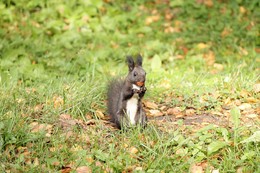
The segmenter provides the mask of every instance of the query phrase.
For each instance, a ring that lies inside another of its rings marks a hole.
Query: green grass
[[[74,170],[82,166],[87,166],[94,172],[162,172],[193,172],[193,165],[202,166],[206,173],[216,168],[221,172],[235,172],[240,169],[244,172],[255,172],[259,171],[260,154],[259,137],[253,137],[254,141],[249,142],[250,137],[259,130],[259,117],[248,121],[246,115],[259,113],[259,95],[253,87],[259,82],[259,26],[258,1],[236,1],[228,2],[212,1],[214,5],[199,3],[195,1],[172,1],[168,4],[161,1],[140,1],[136,2],[114,1],[66,1],[60,0],[47,2],[12,0],[0,2],[0,148],[1,152],[0,163],[0,171],[5,172],[57,172],[66,168]],[[144,68],[147,72],[147,92],[143,101],[154,101],[161,109],[162,105],[168,108],[179,107],[184,111],[193,107],[196,114],[205,114],[220,113],[219,120],[228,117],[228,124],[220,127],[212,124],[186,126],[182,120],[167,122],[151,119],[146,129],[133,129],[126,131],[116,130],[106,123],[100,112],[106,113],[106,84],[112,76],[126,76],[125,55],[142,53],[144,60]],[[238,108],[243,103],[249,103],[251,107],[249,113]],[[70,119],[61,119],[62,115],[69,115]],[[154,20],[151,24],[148,20]]]

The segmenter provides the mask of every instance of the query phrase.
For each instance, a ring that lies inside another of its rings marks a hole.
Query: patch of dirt
[[[210,124],[214,124],[220,126],[227,126],[228,124],[228,120],[223,118],[221,118],[217,115],[209,114],[202,114],[198,115],[197,114],[190,116],[185,116],[181,118],[176,118],[176,116],[172,115],[160,116],[148,118],[151,120],[155,120],[165,122],[176,122],[179,120],[183,120],[183,124],[186,125],[190,125],[205,124],[203,125]]]

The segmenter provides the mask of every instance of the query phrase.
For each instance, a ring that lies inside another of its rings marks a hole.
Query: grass
[[[0,3],[0,88],[0,170],[4,172],[54,172],[77,169],[86,166],[94,172],[193,172],[201,167],[206,173],[216,169],[222,172],[258,172],[260,159],[259,138],[255,137],[253,142],[243,142],[259,130],[259,115],[251,120],[248,115],[259,114],[259,94],[254,88],[259,81],[259,29],[257,9],[259,1],[238,1],[226,2],[212,1],[212,5],[202,1],[173,1],[169,2],[157,1],[120,2],[110,1],[66,1],[61,0],[50,2],[29,1],[26,4],[21,0],[11,1],[6,0]],[[166,109],[180,107],[183,115],[189,109],[194,109],[196,114],[203,115],[217,113],[220,120],[226,118],[228,123],[224,126],[203,123],[188,125],[181,119],[171,122],[158,120],[151,116],[147,129],[116,130],[106,123],[106,84],[112,76],[126,76],[125,55],[141,53],[144,58],[144,67],[147,72],[147,93],[143,101],[154,101],[161,109],[164,105]],[[251,108],[244,110],[239,107],[244,103],[248,103]]]

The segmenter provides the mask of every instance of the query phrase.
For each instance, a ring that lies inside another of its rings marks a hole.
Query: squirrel
[[[119,129],[131,126],[139,125],[142,127],[146,127],[147,119],[146,114],[143,108],[141,99],[142,99],[147,89],[145,88],[146,73],[142,66],[143,59],[141,55],[138,55],[135,63],[132,56],[127,56],[126,59],[128,66],[129,72],[125,79],[119,79],[121,78],[114,79],[109,83],[108,88],[107,96],[108,102],[107,101],[108,112],[111,118],[111,120]]]

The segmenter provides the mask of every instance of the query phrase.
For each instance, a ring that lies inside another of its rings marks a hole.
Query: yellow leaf
[[[96,112],[95,112],[97,117],[101,119],[105,119],[103,118],[105,117],[102,111],[100,110],[96,110]]]
[[[138,149],[136,147],[132,146],[129,150],[129,151],[131,154],[135,154],[138,153]]]
[[[197,43],[197,47],[200,51],[201,50],[211,47],[210,46],[204,43],[199,43],[198,45]]]
[[[246,101],[249,103],[259,103],[260,102],[259,99],[257,99],[253,97],[249,97],[245,99],[247,100]]]
[[[56,108],[61,107],[64,103],[64,101],[62,97],[58,96],[54,96],[53,98],[53,102],[54,108]]]

